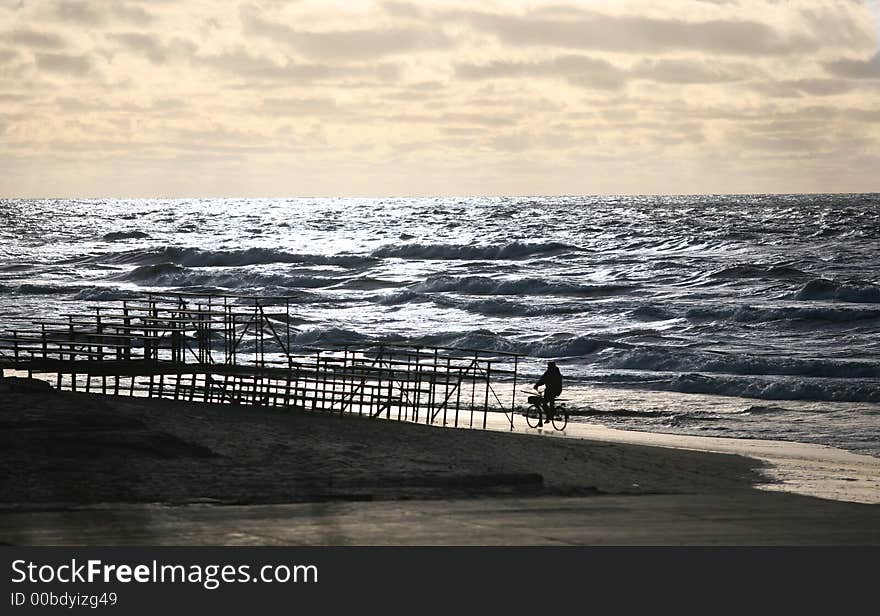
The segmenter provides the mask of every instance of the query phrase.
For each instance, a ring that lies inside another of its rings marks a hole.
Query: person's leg
[[[544,408],[544,412],[547,421],[552,421],[553,419],[555,409],[555,405],[554,401],[556,396],[548,393],[545,390],[543,406]]]

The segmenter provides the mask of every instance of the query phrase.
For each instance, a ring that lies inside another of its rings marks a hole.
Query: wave
[[[393,245],[385,246],[374,251],[371,256],[381,258],[421,259],[428,260],[517,260],[539,255],[556,254],[566,252],[578,252],[583,250],[576,246],[559,242],[533,243],[526,243],[515,241],[507,244],[496,245],[424,244],[415,243],[397,246]]]
[[[118,279],[135,282],[147,286],[155,286],[185,288],[196,287],[212,290],[225,289],[262,289],[271,288],[282,289],[323,288],[336,285],[341,281],[337,278],[331,278],[300,275],[266,274],[251,272],[209,272],[202,270],[197,271],[172,263],[160,263],[160,264],[140,266],[125,274],[119,275]]]
[[[379,304],[389,306],[396,306],[414,303],[423,303],[433,301],[429,297],[423,294],[405,290],[398,292],[379,296],[377,300]]]
[[[734,414],[741,415],[753,416],[760,415],[778,415],[791,413],[796,411],[782,407],[761,405],[752,405],[745,409]]]
[[[75,290],[75,288],[52,285],[27,283],[14,286],[0,285],[0,293],[8,294],[27,295],[53,295],[69,293]]]
[[[590,336],[583,335],[565,338],[555,337],[536,342],[519,345],[520,350],[523,354],[541,358],[583,357],[611,347],[624,347],[628,345]]]
[[[632,311],[632,315],[637,318],[647,320],[668,320],[676,317],[675,314],[667,309],[658,306],[646,305],[642,305]]]
[[[335,286],[334,288],[357,290],[373,290],[377,289],[401,287],[408,283],[380,279],[369,277],[363,277],[346,281]]]
[[[710,273],[709,277],[719,279],[742,279],[759,278],[764,279],[768,278],[777,279],[802,279],[810,275],[798,269],[789,266],[777,265],[741,264]]]
[[[387,306],[396,306],[429,302],[444,308],[452,308],[489,316],[542,316],[558,314],[571,314],[584,312],[584,305],[535,303],[521,302],[496,298],[492,299],[471,300],[440,295],[429,295],[408,290],[403,290],[371,298],[374,302]]]
[[[513,353],[540,358],[557,358],[586,356],[610,347],[625,347],[626,345],[591,336],[582,335],[558,334],[535,341],[516,341],[487,329],[481,330],[449,332],[428,335],[409,340],[410,344],[425,346],[434,346],[493,351],[505,353]]]
[[[568,295],[586,297],[598,297],[624,294],[632,291],[638,287],[628,285],[583,285],[561,282],[551,282],[540,278],[500,279],[478,276],[459,277],[446,275],[438,275],[411,286],[411,290],[424,293],[445,292],[454,292],[473,295]]]
[[[118,241],[128,239],[142,239],[151,237],[147,233],[139,231],[118,231],[105,234],[102,239],[106,241]]]
[[[186,268],[172,263],[159,263],[161,264],[138,266],[130,272],[121,276],[122,279],[133,281],[158,281],[167,277],[173,276],[184,273]]]
[[[880,402],[880,386],[873,383],[814,381],[810,380],[790,379],[757,380],[729,377],[709,376],[698,374],[687,374],[675,378],[669,383],[667,388],[677,392],[708,394],[772,400],[801,400],[851,402]],[[657,387],[656,382],[651,388]]]
[[[140,298],[142,294],[132,291],[108,287],[101,287],[93,286],[78,289],[76,294],[73,297],[74,300],[85,301],[113,301],[123,299],[133,299]]]
[[[793,299],[802,300],[832,300],[857,303],[880,303],[880,287],[869,283],[853,281],[849,282],[839,282],[832,280],[821,278],[812,280],[792,296]]]
[[[880,310],[827,307],[792,306],[776,307],[737,306],[726,308],[693,308],[686,311],[684,317],[693,320],[729,320],[748,323],[782,321],[821,321],[841,323],[876,319],[880,318]]]
[[[350,343],[354,344],[359,343],[372,342],[372,339],[368,336],[352,330],[332,327],[330,328],[314,328],[301,331],[291,337],[291,344],[298,346],[319,344],[333,345]]]
[[[490,299],[471,301],[440,296],[435,296],[431,298],[434,303],[441,306],[453,308],[488,316],[545,316],[561,314],[569,314],[585,312],[584,306],[567,304],[561,305],[541,303],[537,304],[498,299]]]
[[[876,380],[809,378],[790,376],[741,375],[689,373],[674,375],[606,373],[589,377],[591,381],[615,388],[666,391],[690,394],[698,394],[763,400],[796,401],[862,402],[880,403],[880,383]],[[735,414],[770,414],[778,411],[754,406]],[[777,407],[780,413],[788,410]]]
[[[742,375],[779,375],[833,378],[880,378],[880,365],[875,361],[820,359],[805,359],[788,357],[747,355],[739,353],[717,353],[684,349],[648,347],[632,347],[610,353],[600,360],[605,368],[660,372],[707,372]]]
[[[159,249],[135,250],[100,254],[87,258],[87,262],[151,265],[170,263],[187,267],[231,267],[283,263],[311,265],[326,265],[346,267],[359,267],[374,264],[376,259],[369,256],[351,254],[329,255],[306,254],[292,253],[277,249],[267,248],[254,248],[225,251],[204,250],[193,248],[167,246]]]

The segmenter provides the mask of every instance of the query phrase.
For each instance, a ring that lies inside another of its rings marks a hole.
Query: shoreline
[[[658,447],[743,456],[764,463],[758,472],[766,478],[753,486],[761,490],[786,492],[830,500],[869,504],[880,504],[880,458],[823,445],[790,441],[700,436],[610,428],[599,424],[581,422],[571,419],[564,434],[526,428],[522,431],[549,437],[583,439],[591,441],[637,444]],[[503,426],[493,425],[493,429],[504,430]]]
[[[455,428],[307,412],[65,392],[3,392],[0,387],[0,435],[4,453],[0,460],[0,543],[32,545],[285,544],[618,544],[880,544],[880,507],[764,490],[766,462],[734,453],[710,453],[680,446],[657,446],[651,433],[629,433],[631,439],[645,442],[619,442],[621,435],[600,427],[575,424],[577,434],[548,439],[520,432]]]

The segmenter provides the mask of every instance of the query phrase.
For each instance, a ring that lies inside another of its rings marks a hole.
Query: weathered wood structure
[[[57,389],[216,403],[232,403],[336,413],[346,413],[433,424],[485,428],[488,412],[505,412],[512,428],[519,355],[490,351],[366,343],[299,346],[296,341],[298,331],[291,325],[292,298],[173,293],[145,295],[142,299],[126,299],[44,319],[26,319],[12,331],[0,334],[0,369],[19,371],[50,381]]]

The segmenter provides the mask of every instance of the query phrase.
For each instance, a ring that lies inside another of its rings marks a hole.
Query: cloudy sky
[[[290,196],[760,192],[880,192],[880,0],[550,0],[457,1],[261,0],[0,0],[0,196]]]

